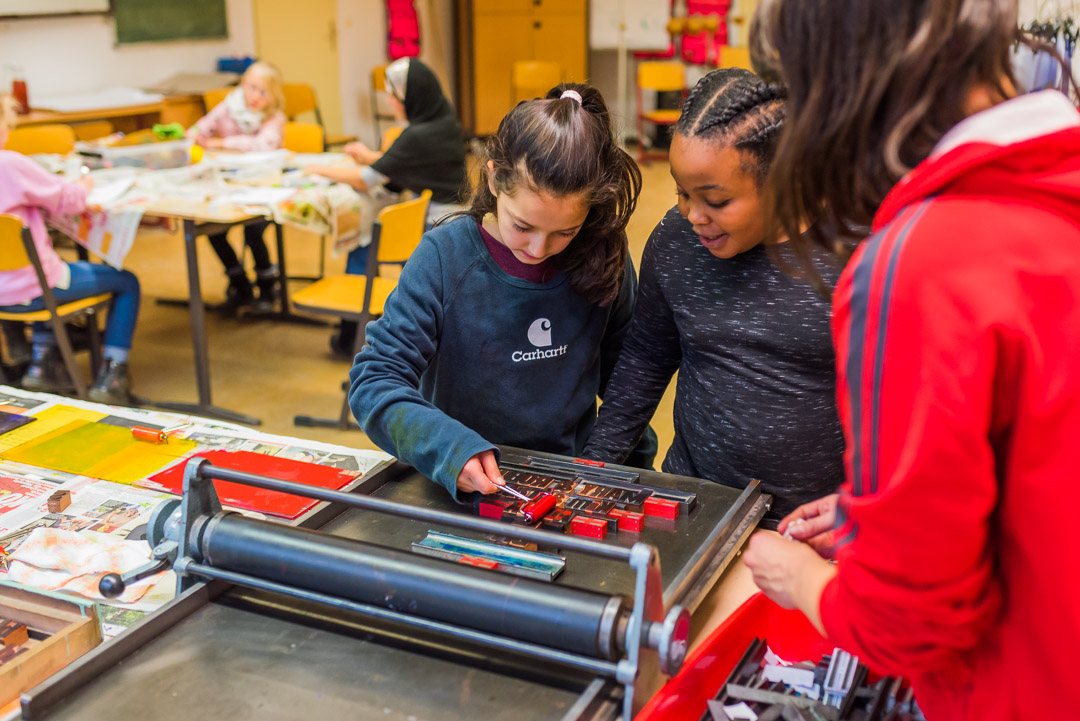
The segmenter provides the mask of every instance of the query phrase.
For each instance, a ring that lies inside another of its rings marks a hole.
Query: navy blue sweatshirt
[[[795,279],[778,268],[763,245],[726,260],[711,256],[676,207],[671,209],[649,238],[642,260],[640,292],[631,328],[583,456],[607,462],[622,462],[643,433],[674,373],[678,371],[674,412],[674,440],[663,463],[663,471],[743,487],[755,478],[775,497],[768,519],[776,521],[799,505],[833,492],[843,479],[843,436],[836,409],[834,355],[830,332],[830,301],[804,280]],[[821,253],[813,259],[824,279],[831,285],[839,272],[839,265]],[[791,267],[799,267],[786,245],[777,249]]]
[[[588,302],[572,289],[564,273],[545,283],[532,283],[512,276],[501,269],[485,248],[475,220],[463,217],[428,231],[404,268],[397,287],[387,301],[382,318],[367,327],[366,344],[351,369],[350,406],[362,428],[376,444],[456,494],[456,479],[470,457],[501,444],[577,456],[596,418],[596,398],[613,368],[632,316],[637,284],[632,265],[628,262],[617,299],[605,308]]]

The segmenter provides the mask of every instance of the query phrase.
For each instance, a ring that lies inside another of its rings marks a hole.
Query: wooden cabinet
[[[513,105],[511,70],[514,62],[526,60],[554,61],[562,65],[565,80],[583,82],[587,77],[587,0],[465,0],[460,4],[459,26],[461,33],[459,45],[462,50],[460,73],[461,113],[466,129],[477,135],[489,135],[496,131],[500,120]]]

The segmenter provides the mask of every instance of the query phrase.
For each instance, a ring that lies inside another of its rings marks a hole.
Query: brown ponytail
[[[466,214],[480,223],[487,213],[496,213],[496,198],[489,189],[488,176],[499,193],[513,194],[520,183],[525,183],[535,192],[545,192],[558,198],[583,192],[590,209],[583,227],[559,257],[573,289],[591,302],[606,305],[617,297],[628,254],[624,232],[641,190],[641,175],[634,161],[614,141],[608,110],[599,92],[588,85],[568,83],[553,88],[545,98],[521,102],[503,118],[496,134],[488,141],[481,159],[485,171],[474,188]],[[560,97],[568,89],[581,96],[581,104],[573,97]],[[488,160],[493,163],[493,171],[487,171]]]

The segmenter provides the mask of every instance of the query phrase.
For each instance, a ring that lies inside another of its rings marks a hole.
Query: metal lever
[[[126,586],[170,568],[173,561],[170,555],[176,551],[176,543],[166,542],[160,544],[152,550],[152,554],[155,560],[130,571],[122,576],[116,573],[105,574],[99,581],[99,591],[104,598],[117,598],[126,590]]]

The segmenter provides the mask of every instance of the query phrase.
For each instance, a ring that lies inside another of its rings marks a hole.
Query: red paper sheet
[[[215,466],[257,474],[317,487],[338,490],[358,477],[358,473],[321,465],[247,451],[229,451],[218,450],[199,453],[191,457],[206,458]],[[293,520],[314,506],[318,501],[305,497],[281,493],[223,481],[213,481],[222,505],[265,513]],[[135,484],[140,487],[181,495],[185,462],[169,468]]]

